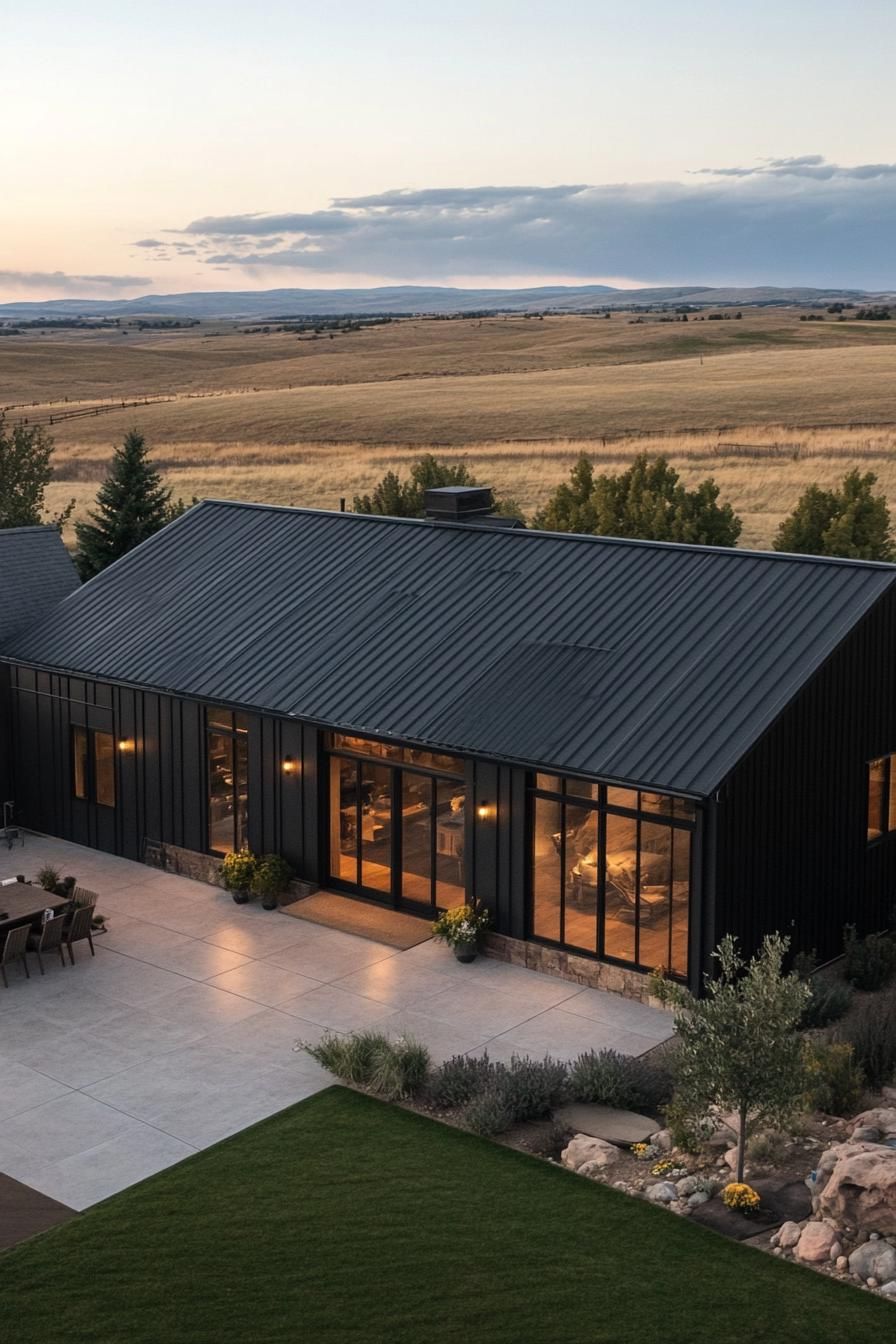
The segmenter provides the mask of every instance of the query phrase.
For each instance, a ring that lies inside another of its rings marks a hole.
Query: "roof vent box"
[[[469,518],[490,514],[493,507],[492,490],[487,487],[449,486],[432,488],[425,490],[424,505],[426,517],[437,520],[461,522]]]

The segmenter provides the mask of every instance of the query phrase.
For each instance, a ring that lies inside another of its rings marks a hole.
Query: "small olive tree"
[[[797,1028],[812,990],[795,973],[784,974],[782,967],[789,940],[777,933],[766,937],[759,952],[746,964],[738,953],[736,938],[726,935],[713,955],[718,965],[718,975],[707,976],[705,997],[698,999],[657,972],[652,980],[655,994],[675,1008],[675,1024],[680,1043],[675,1062],[676,1094],[686,1111],[696,1116],[714,1108],[737,1113],[737,1181],[743,1181],[745,1146],[749,1134],[769,1123],[782,1123],[794,1112],[805,1089],[802,1041]]]

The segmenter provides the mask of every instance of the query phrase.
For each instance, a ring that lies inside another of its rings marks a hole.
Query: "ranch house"
[[[303,884],[432,919],[438,910],[469,900],[489,907],[493,954],[636,996],[659,965],[698,990],[720,936],[732,932],[749,952],[774,929],[823,959],[838,954],[847,921],[867,932],[889,924],[896,872],[896,565],[528,531],[490,513],[490,491],[460,488],[428,493],[428,517],[411,520],[214,501],[203,502],[85,585],[78,587],[0,639],[7,792],[23,825],[79,843],[197,873],[240,846],[283,855]]]

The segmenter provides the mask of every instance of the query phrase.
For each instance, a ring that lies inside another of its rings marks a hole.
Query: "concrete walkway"
[[[32,980],[12,966],[9,990],[0,990],[0,1171],[75,1209],[82,1209],[327,1086],[333,1079],[294,1044],[316,1041],[326,1029],[347,1032],[362,1028],[412,1034],[429,1046],[434,1059],[486,1050],[496,1060],[519,1054],[573,1058],[582,1051],[609,1047],[637,1056],[671,1035],[671,1018],[639,1003],[487,959],[462,967],[445,947],[428,940],[406,952],[251,905],[239,907],[224,891],[52,838],[28,837],[25,847],[0,851],[0,879],[22,872],[29,878],[46,862],[100,894],[98,909],[110,922],[91,959],[86,943],[76,946],[74,968],[49,959],[43,979],[31,957]]]

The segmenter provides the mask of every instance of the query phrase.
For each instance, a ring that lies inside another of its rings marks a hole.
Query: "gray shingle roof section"
[[[699,795],[711,792],[896,577],[896,566],[456,525],[206,501],[81,588],[62,609],[12,643],[13,659],[317,721],[335,727]]]
[[[0,653],[4,652],[13,637],[40,619],[79,586],[78,576],[57,528],[50,526],[34,526],[18,528],[0,529]]]

